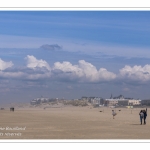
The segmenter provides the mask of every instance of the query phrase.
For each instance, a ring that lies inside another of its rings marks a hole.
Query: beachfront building
[[[118,103],[119,106],[130,106],[141,105],[141,100],[129,99],[125,99],[123,100],[119,100]]]
[[[93,104],[100,105],[100,98],[96,98],[96,97],[92,99],[91,100],[92,105]]]
[[[82,96],[81,99],[82,100],[90,103],[93,104],[103,105],[104,101],[104,99],[100,97],[90,97]]]
[[[150,99],[145,99],[147,100],[142,100],[141,102],[141,106],[142,105],[150,106]]]
[[[32,105],[42,104],[41,103],[41,102],[40,98],[37,98],[30,101],[31,106]]]
[[[105,99],[105,105],[108,106],[114,106],[118,105],[118,100],[116,99]]]
[[[118,100],[118,106],[128,106],[128,104],[129,100],[125,100],[127,99],[123,100]]]
[[[118,101],[124,102],[125,98],[124,100],[124,96],[120,95],[117,97],[113,97],[111,93],[111,95],[110,98],[105,100],[105,105],[108,106],[118,106],[118,102],[121,103]]]
[[[49,99],[51,98],[46,98],[40,97],[42,98],[36,98],[30,101],[30,104],[33,105],[41,104],[42,103],[55,102],[59,99],[57,98],[54,99],[54,98]]]
[[[88,97],[88,102],[91,103],[92,103],[92,100],[96,97]]]
[[[128,105],[141,105],[141,100],[132,99],[128,101]]]
[[[36,105],[38,103],[37,100],[34,99],[30,101],[31,106],[32,105]]]
[[[111,99],[106,99],[105,102],[106,100],[105,105],[108,106],[131,106],[135,105],[133,106],[137,105],[141,105],[141,100],[137,99],[129,98],[124,98],[124,96],[120,95],[118,97],[114,97],[113,99],[112,94],[110,98]]]
[[[89,97],[83,96],[82,95],[81,100],[88,101],[89,99]]]
[[[95,105],[99,105],[97,106],[102,105],[104,104],[104,99],[100,97],[95,97],[91,99],[91,104]]]

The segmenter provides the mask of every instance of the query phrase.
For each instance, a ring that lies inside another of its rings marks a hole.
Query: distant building
[[[129,99],[128,105],[141,105],[141,100],[139,100],[131,99],[130,101]]]
[[[97,100],[95,98],[97,97],[89,97],[83,96],[82,95],[81,100],[91,103],[92,103],[92,100],[94,99]],[[96,101],[96,103],[97,103],[97,102]]]
[[[89,97],[84,96],[80,98],[82,99],[80,100],[87,100],[88,102],[89,98]]]
[[[95,105],[100,105],[100,98],[96,98],[96,97],[92,99],[91,98],[91,103]]]
[[[96,97],[91,99],[91,104],[95,105],[99,105],[97,106],[102,105],[104,104],[104,99],[100,97]]]
[[[123,95],[119,95],[118,97],[111,98],[114,99],[125,99]]]
[[[37,101],[35,100],[31,100],[30,103],[32,105],[36,105],[37,103]]]
[[[118,102],[118,106],[128,106],[128,104],[129,100],[119,100]]]
[[[41,103],[41,102],[40,98],[36,98],[38,99],[34,99],[30,101],[31,106],[32,105],[36,105]]]
[[[59,100],[57,98],[55,99],[51,98],[53,99],[47,98],[40,97],[42,98],[37,98],[30,101],[30,102],[31,105],[35,105],[43,103],[53,102]]]
[[[141,103],[143,105],[150,106],[150,99],[146,99],[148,100],[142,100]]]
[[[112,98],[112,94],[111,93],[111,98],[110,99],[106,99],[105,101],[105,105],[108,106],[126,106],[131,105],[129,106],[134,105],[140,105],[141,104],[141,100],[137,100],[132,98],[124,98],[124,96],[122,95],[120,95],[117,97]]]
[[[118,98],[117,100],[115,99],[105,99],[105,105],[108,106],[116,106],[118,103]]]

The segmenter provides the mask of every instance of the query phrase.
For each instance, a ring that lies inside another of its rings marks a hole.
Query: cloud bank
[[[120,69],[120,75],[122,78],[126,78],[133,81],[139,81],[143,82],[150,81],[150,65],[146,64],[148,65],[143,66],[145,67],[134,65],[136,66],[131,67],[131,66],[126,65],[124,68]]]
[[[26,66],[21,67],[23,68],[17,68],[13,67],[12,68],[13,64],[10,60],[10,62],[6,62],[1,59],[0,60],[0,76],[1,80],[3,78],[7,79],[7,78],[26,80],[47,80],[51,81],[52,80],[65,82],[67,81],[83,83],[97,83],[104,82],[117,81],[121,81],[125,82],[130,81],[138,83],[142,83],[140,82],[147,83],[150,79],[150,65],[140,66],[136,66],[136,65],[132,67],[128,65],[127,65],[123,68],[120,69],[118,74],[112,73],[114,72],[109,71],[105,68],[101,68],[97,69],[96,66],[92,65],[91,63],[87,62],[84,60],[80,60],[79,59],[78,64],[74,65],[71,63],[67,61],[59,62],[55,62],[50,68],[50,66],[45,60],[39,59],[38,59],[32,55],[27,55],[25,58],[26,62]]]
[[[35,58],[35,57],[31,55],[32,56],[28,55],[27,56],[26,58],[25,58],[27,62],[27,67],[30,68],[34,69],[38,67],[40,68],[44,67],[48,70],[50,70],[50,66],[49,65],[46,61],[41,59],[39,60]]]
[[[93,82],[108,81],[112,80],[116,78],[116,75],[113,73],[108,71],[104,68],[100,68],[98,71],[95,66],[94,66],[90,63],[87,62],[83,60],[80,60],[78,63],[78,65],[73,65],[69,62],[66,62],[66,61],[62,63],[58,62],[55,63],[53,69],[54,71],[57,70],[61,71],[66,74],[66,77],[68,77],[72,80],[75,79],[81,82]]]
[[[13,66],[13,64],[10,60],[10,62],[7,62],[3,61],[0,57],[0,70],[4,70],[8,68]]]

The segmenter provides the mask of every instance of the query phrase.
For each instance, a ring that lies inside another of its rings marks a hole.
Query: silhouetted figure
[[[143,110],[144,118],[144,124],[146,124],[147,111],[147,107],[146,110]]]
[[[143,110],[141,110],[139,114],[140,116],[140,120],[142,126],[142,122],[144,115]]]

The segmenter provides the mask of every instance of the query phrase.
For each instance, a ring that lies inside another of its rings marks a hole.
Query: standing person
[[[117,113],[113,110],[112,109],[113,120],[114,118],[114,117]]]
[[[142,121],[144,116],[143,110],[141,110],[139,114],[140,116],[141,125],[142,125]]]
[[[144,116],[144,124],[146,124],[147,111],[147,107],[146,110],[143,110]]]

